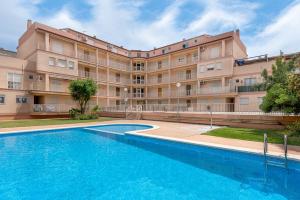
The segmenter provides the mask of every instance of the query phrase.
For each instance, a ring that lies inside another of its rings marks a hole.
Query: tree
[[[264,80],[264,86],[267,92],[260,107],[264,112],[278,111],[282,111],[286,113],[293,113],[297,114],[300,113],[300,95],[299,91],[300,85],[300,80],[299,75],[295,74],[295,70],[299,67],[299,58],[294,58],[288,61],[284,61],[282,58],[276,59],[276,64],[272,66],[272,75],[268,75],[267,69],[262,72]]]
[[[74,101],[78,102],[80,109],[81,114],[83,114],[85,113],[87,108],[87,104],[91,98],[91,97],[95,95],[97,91],[97,85],[94,80],[89,79],[85,79],[83,80],[75,80],[71,81],[70,86],[69,84],[69,89],[71,93],[71,95]]]

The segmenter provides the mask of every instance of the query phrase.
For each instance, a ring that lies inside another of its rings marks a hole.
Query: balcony
[[[45,86],[44,82],[32,82],[31,84],[30,82],[29,89],[30,90],[41,91],[45,91]]]
[[[161,92],[159,92],[155,91],[157,92],[152,91],[148,93],[147,98],[153,98],[155,99],[158,98],[156,99],[161,98],[169,98],[169,94],[168,90]]]
[[[171,91],[171,96],[174,97],[184,97],[195,96],[197,93],[195,88],[190,88],[192,89],[179,89],[179,91],[177,90],[176,89]]]
[[[78,73],[79,77],[85,79],[85,78],[87,79],[91,79],[95,81],[97,81],[97,74],[93,72],[81,70],[79,70]]]
[[[258,92],[265,91],[265,87],[264,89],[263,85],[251,85],[247,86],[238,86],[237,88],[239,93],[246,92]]]
[[[158,77],[154,77],[148,78],[148,84],[165,84],[169,83],[169,79],[167,75],[167,77],[165,76],[164,78],[164,76],[160,78]]]
[[[141,85],[145,84],[145,80],[143,79],[133,79],[132,82],[134,84]]]
[[[130,83],[129,77],[128,79],[127,79],[123,77],[119,77],[119,78],[115,76],[111,75],[110,77],[109,75],[109,81],[110,83],[119,84],[125,84],[126,85]]]
[[[130,71],[130,68],[129,63],[118,61],[114,60],[110,60],[109,65],[110,67],[118,70],[126,71]]]
[[[168,61],[164,61],[160,63],[158,62],[149,62],[147,66],[147,71],[149,72],[153,72],[161,70],[164,70],[169,68],[169,64]]]
[[[176,57],[178,58],[172,61],[172,66],[170,67],[175,67],[184,66],[188,65],[197,64],[198,60],[198,56],[185,56],[181,57]]]
[[[201,86],[198,90],[198,94],[200,95],[217,94],[231,93],[236,92],[235,88],[233,87],[225,86],[227,87],[209,87],[201,88]]]
[[[96,59],[95,55],[86,54],[81,52],[78,52],[78,59],[86,62],[92,63],[96,63]]]
[[[132,98],[144,98],[145,97],[144,93],[132,93]]]
[[[102,66],[106,66],[107,64],[107,60],[103,58],[98,58],[98,65]]]
[[[196,71],[192,71],[191,73],[177,73],[176,76],[172,76],[171,78],[172,82],[185,81],[190,81],[195,80],[197,79],[197,75]]]

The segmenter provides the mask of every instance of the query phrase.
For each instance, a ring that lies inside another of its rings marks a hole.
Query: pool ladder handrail
[[[287,161],[288,145],[288,138],[286,134],[284,136],[284,145],[283,143],[284,151],[284,157],[285,161],[284,163],[286,168],[287,166]],[[267,165],[268,160],[267,162],[268,145],[268,140],[267,133],[264,133],[264,154],[265,162]]]

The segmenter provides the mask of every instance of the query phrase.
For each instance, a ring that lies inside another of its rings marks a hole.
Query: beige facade
[[[266,92],[256,91],[253,85],[262,81],[260,74],[263,69],[271,70],[276,58],[258,57],[254,60],[247,59],[246,48],[240,39],[238,30],[213,36],[203,35],[149,51],[129,50],[70,29],[57,29],[38,23],[32,23],[28,20],[28,27],[25,33],[20,37],[16,55],[6,54],[4,50],[0,56],[0,114],[5,115],[66,112],[75,105],[70,96],[68,89],[69,81],[76,79],[92,78],[98,85],[98,93],[93,98],[90,104],[102,107],[114,107],[126,104],[124,99],[128,99],[127,105],[133,107],[138,104],[142,105],[146,108],[152,105],[172,105],[178,104],[192,111],[199,111],[206,110],[208,105],[219,111],[259,111],[259,105]],[[243,59],[241,64],[237,65],[236,59]]]

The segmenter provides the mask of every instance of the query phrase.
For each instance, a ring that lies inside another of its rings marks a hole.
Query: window
[[[58,59],[57,64],[58,67],[62,67],[63,68],[67,66],[67,61],[66,60]]]
[[[120,106],[120,100],[116,100],[116,106]]]
[[[116,75],[115,73],[115,78],[116,82],[120,82],[120,74],[118,72]]]
[[[62,43],[58,41],[54,41],[56,40],[52,41],[52,51],[57,52],[55,53],[63,54],[64,50],[64,48],[63,43]]]
[[[17,96],[16,99],[16,103],[19,104],[27,103],[27,97],[23,96]]]
[[[165,54],[165,49],[163,49],[162,52],[162,54]]]
[[[55,66],[56,64],[56,59],[53,57],[49,57],[48,64],[50,66]]]
[[[256,83],[256,78],[245,78],[244,81],[244,85],[247,86],[255,85]]]
[[[186,95],[189,96],[191,95],[191,90],[192,86],[190,85],[186,85]]]
[[[162,97],[162,88],[158,88],[158,97]]]
[[[68,65],[69,69],[72,69],[73,71],[75,64],[73,61],[68,61]]]
[[[187,107],[190,108],[191,106],[191,100],[186,100]]]
[[[240,105],[248,105],[249,103],[249,98],[243,98],[245,97],[241,98],[240,99]]]
[[[0,104],[5,104],[5,95],[0,95]]]
[[[62,90],[61,86],[62,84],[61,80],[55,79],[54,79],[50,81],[50,87],[52,91],[61,91]]]
[[[162,67],[162,61],[158,61],[157,63],[158,65],[158,69],[161,69]]]
[[[182,47],[183,48],[188,48],[188,42],[187,42],[183,44]]]
[[[157,82],[160,83],[162,82],[162,74],[158,74],[157,78]]]
[[[146,53],[146,57],[149,58],[150,54],[149,56],[149,53]]]
[[[116,96],[118,96],[119,98],[120,94],[120,88],[118,87],[116,87]]]
[[[213,71],[215,66],[213,65],[215,64],[210,64],[208,65],[207,66],[207,71]]]
[[[144,71],[144,63],[140,62],[135,62],[137,63],[133,63],[133,70],[136,71]]]
[[[31,80],[33,79],[33,75],[30,74],[29,77],[30,81]]]
[[[211,49],[210,52],[210,58],[215,58],[219,57],[219,52],[220,54],[219,49],[219,47],[215,47]]]
[[[86,78],[90,77],[90,69],[88,68],[84,68],[84,77],[88,77]]]
[[[20,74],[12,73],[8,73],[8,88],[11,89],[21,89],[21,83],[22,75]]]
[[[137,53],[137,57],[141,57],[141,53]]]
[[[192,79],[191,78],[191,70],[186,70],[186,80]]]

